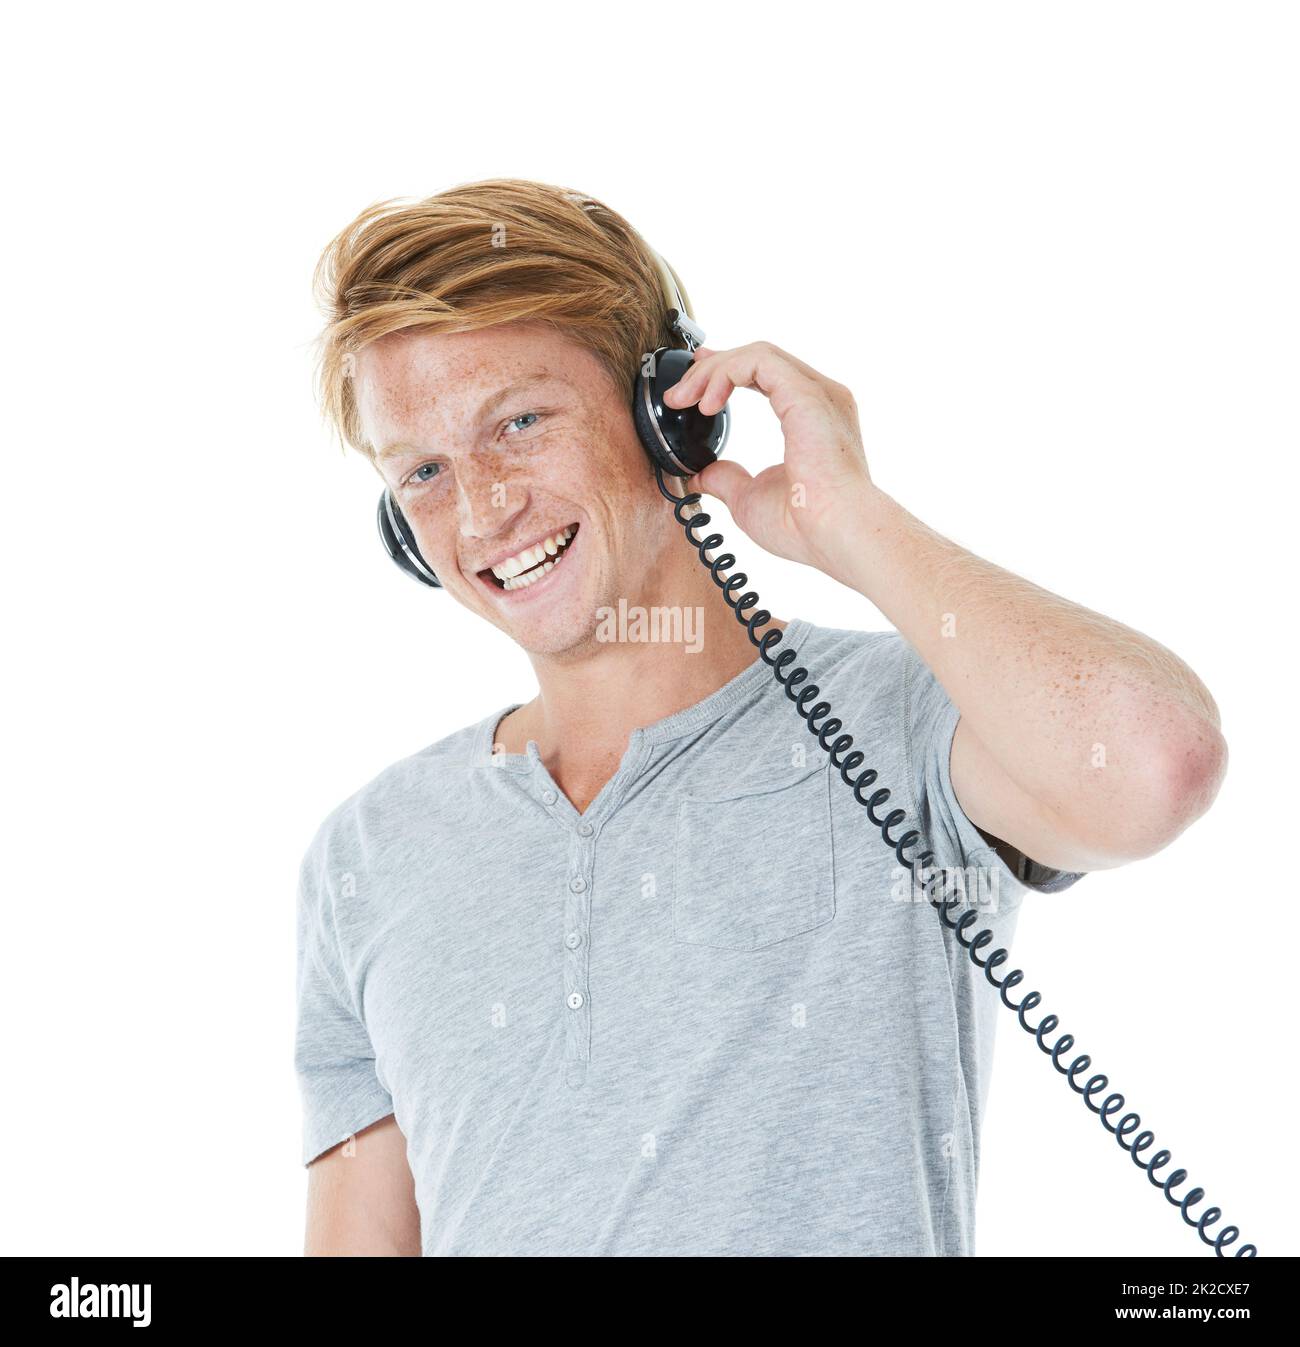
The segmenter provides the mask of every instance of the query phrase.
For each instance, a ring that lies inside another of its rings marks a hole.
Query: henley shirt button
[[[591,835],[594,830],[593,826],[587,822],[583,822],[578,827],[579,834],[585,837]]]
[[[580,1008],[584,1002],[584,998],[580,992],[575,991],[570,993],[567,999],[567,1003],[570,1008],[575,1010]]]
[[[572,892],[576,893],[580,893],[584,891],[586,887],[586,882],[581,876],[572,878],[569,886]]]
[[[570,932],[565,939],[565,945],[571,950],[579,947],[581,943],[581,936],[576,932]]]
[[[557,799],[557,794],[552,790],[548,789],[543,792],[543,800],[548,805],[552,805],[556,803]]]

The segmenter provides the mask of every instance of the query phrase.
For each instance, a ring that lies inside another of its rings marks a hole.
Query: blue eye
[[[426,463],[421,465],[411,474],[409,480],[415,482],[428,482],[441,471],[440,465],[435,463]]]
[[[539,418],[539,414],[534,412],[528,412],[512,418],[507,422],[507,426],[516,426],[518,422],[526,421],[531,417],[534,424]],[[531,424],[520,428],[525,430],[531,428]]]

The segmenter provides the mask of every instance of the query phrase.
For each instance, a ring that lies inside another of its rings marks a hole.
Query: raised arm
[[[1074,872],[1107,868],[1152,854],[1166,845],[1211,805],[1227,765],[1216,703],[1191,669],[1168,649],[1138,631],[1051,593],[962,549],[933,531],[882,492],[864,494],[851,569],[841,578],[875,602],[917,651],[962,713],[952,747],[951,780],[964,812],[979,827],[1045,865]]]
[[[767,397],[783,428],[785,460],[753,476],[733,461],[712,463],[688,485],[723,499],[739,526],[762,547],[817,568],[869,598],[915,648],[961,713],[952,750],[951,775],[962,809],[976,826],[1046,866],[1081,871],[1118,865],[1160,850],[1211,804],[1225,771],[1227,754],[1215,703],[1194,673],[1170,651],[1144,634],[1057,596],[964,550],[924,525],[870,480],[853,393],[768,342],[722,351],[698,348],[693,369],[665,394],[666,403],[716,414],[736,388],[752,388]]]

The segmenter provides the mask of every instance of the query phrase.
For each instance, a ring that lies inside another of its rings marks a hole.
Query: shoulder
[[[868,631],[817,626],[806,623],[795,644],[800,655],[793,663],[808,668],[810,680],[830,692],[843,686],[854,698],[883,703],[901,703],[918,671],[917,666],[924,668],[914,650],[896,630]]]
[[[497,712],[390,764],[330,809],[316,829],[303,856],[303,870],[334,867],[359,853],[379,854],[414,824],[436,827],[454,812],[456,802],[464,798],[469,778],[477,769],[474,758],[476,748],[484,745],[501,712]]]
[[[815,684],[818,690],[809,703],[824,702],[831,708],[829,714],[841,722],[842,732],[852,735],[859,750],[871,753],[871,765],[893,774],[912,773],[919,758],[925,757],[931,740],[938,742],[955,722],[956,712],[941,685],[916,650],[897,630],[865,631],[807,625],[796,634],[797,666],[807,667],[809,675],[803,686]]]
[[[827,663],[840,663],[853,660],[888,660],[895,657],[900,648],[906,645],[899,633],[891,629],[878,631],[829,627],[804,621],[797,639],[798,648],[815,654],[818,660]],[[792,623],[787,628],[787,634],[795,635]]]

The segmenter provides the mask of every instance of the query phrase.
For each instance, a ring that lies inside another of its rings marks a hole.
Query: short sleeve
[[[916,809],[927,844],[935,852],[931,865],[969,884],[975,875],[983,886],[1021,888],[1044,893],[1062,892],[1082,877],[1082,873],[1057,870],[1041,864],[1008,846],[1011,865],[965,814],[957,798],[950,775],[951,750],[960,712],[936,677],[912,647],[904,642],[908,753]]]
[[[314,841],[300,867],[297,909],[297,1022],[294,1059],[302,1101],[302,1161],[305,1165],[364,1128],[393,1112],[392,1099],[377,1077],[374,1049],[343,977],[333,926],[333,901]]]

